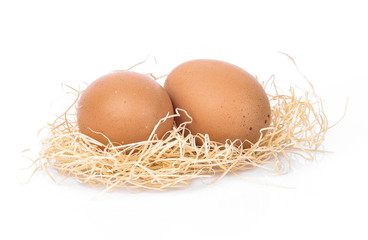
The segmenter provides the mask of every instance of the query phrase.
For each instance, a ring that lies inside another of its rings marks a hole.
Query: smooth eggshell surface
[[[233,140],[240,139],[241,141],[248,140],[254,143],[259,139],[261,129],[269,126],[271,110],[269,100],[262,86],[258,83],[257,79],[241,68],[229,63],[215,60],[199,59],[186,62],[176,67],[168,76],[165,82],[164,87],[168,93],[172,101],[174,108],[178,108],[185,109],[193,119],[193,122],[187,126],[193,134],[200,133],[209,135],[211,140],[217,141],[223,143],[228,139]],[[174,120],[179,124],[189,119],[185,117],[179,117]]]
[[[77,106],[77,118],[80,131],[104,144],[108,143],[106,136],[115,144],[127,144],[147,140],[158,121],[168,115],[173,113],[173,109],[171,101],[167,93],[157,82],[145,75],[129,71],[115,71],[103,76],[92,83],[87,88],[82,94]],[[160,139],[166,131],[172,129],[173,119],[169,118],[155,131]]]

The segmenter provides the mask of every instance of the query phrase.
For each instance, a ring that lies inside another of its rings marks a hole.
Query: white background
[[[368,239],[367,226],[368,207],[367,186],[368,149],[367,130],[368,33],[367,28],[368,16],[365,1],[261,1],[136,1],[0,1],[0,114],[1,158],[0,239],[228,239],[331,239],[339,237],[343,239]],[[56,186],[43,172],[38,172],[27,185],[19,184],[31,173],[17,170],[30,164],[19,152],[31,147],[30,157],[36,157],[40,146],[37,131],[57,114],[64,95],[61,82],[76,87],[83,82],[89,83],[101,75],[116,69],[125,69],[151,55],[155,56],[158,63],[148,69],[158,75],[167,73],[178,64],[196,58],[213,58],[235,63],[264,81],[274,73],[279,84],[285,87],[304,83],[289,59],[278,52],[286,52],[295,59],[300,69],[315,86],[317,92],[325,101],[325,107],[331,124],[337,122],[343,114],[347,97],[349,98],[348,111],[342,122],[328,132],[323,148],[335,153],[315,155],[316,161],[295,160],[288,175],[276,176],[259,169],[241,174],[258,180],[247,180],[229,176],[215,185],[206,185],[196,180],[189,188],[165,192],[147,192],[135,194],[123,190],[100,195],[100,190],[69,180]],[[293,189],[277,187],[272,184],[287,186]]]

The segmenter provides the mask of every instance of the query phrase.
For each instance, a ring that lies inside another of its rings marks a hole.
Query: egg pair
[[[130,71],[115,71],[101,77],[88,86],[81,96],[77,106],[77,120],[80,131],[85,134],[104,144],[112,143],[117,145],[133,143],[147,140],[160,119],[173,114],[173,110],[177,108],[186,110],[193,120],[187,127],[193,134],[201,133],[208,134],[211,140],[223,143],[228,139],[255,142],[259,139],[261,129],[269,126],[271,110],[269,100],[263,88],[254,77],[240,67],[222,61],[201,59],[186,62],[176,67],[168,76],[163,87],[154,80],[148,76]],[[173,118],[167,118],[155,131],[159,139],[173,127]],[[176,125],[188,120],[186,116],[175,117]]]

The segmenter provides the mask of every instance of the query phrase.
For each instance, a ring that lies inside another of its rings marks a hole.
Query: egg
[[[253,143],[259,140],[261,129],[269,126],[271,118],[271,113],[270,104],[266,93],[261,85],[256,78],[241,68],[232,64],[222,61],[206,59],[199,59],[183,63],[172,70],[165,81],[164,86],[172,101],[174,108],[180,108],[186,110],[193,120],[192,123],[187,125],[192,134],[208,134],[211,140],[223,143],[228,139],[233,141],[238,139],[242,141],[248,140]],[[183,113],[182,116],[175,118],[176,124],[180,124],[189,119]],[[244,146],[248,147],[251,145],[246,141]]]
[[[161,85],[146,75],[130,71],[115,71],[101,77],[90,84],[82,94],[78,102],[77,109],[77,121],[80,132],[104,144],[108,143],[107,137],[114,144],[128,144],[147,140],[159,120],[173,113],[173,107],[170,99],[168,95]],[[174,119],[170,118],[160,125],[156,132],[158,137],[162,138],[165,133],[172,128]]]

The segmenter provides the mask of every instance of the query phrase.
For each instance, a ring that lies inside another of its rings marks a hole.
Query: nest
[[[158,139],[154,130],[166,119],[185,114],[190,117],[184,109],[176,109],[175,114],[167,116],[159,121],[148,140],[123,146],[103,145],[95,140],[79,132],[76,117],[76,106],[82,91],[71,88],[75,96],[75,100],[69,108],[53,122],[44,127],[48,135],[41,141],[42,149],[39,156],[33,163],[35,170],[43,170],[56,182],[49,169],[55,169],[66,178],[71,176],[81,182],[90,184],[95,186],[102,185],[106,192],[118,188],[126,188],[160,190],[188,186],[193,179],[211,177],[211,183],[219,180],[228,174],[238,175],[239,172],[255,168],[264,168],[273,172],[282,172],[291,160],[290,156],[295,155],[308,160],[313,160],[313,154],[324,140],[328,127],[327,119],[324,113],[321,99],[312,91],[303,91],[298,97],[294,88],[290,88],[285,94],[281,94],[274,81],[274,76],[266,82],[272,82],[267,89],[267,84],[263,84],[270,100],[272,113],[270,127],[261,130],[261,136],[257,142],[246,148],[246,142],[228,140],[225,144],[212,141],[207,134],[191,134],[187,127],[190,121],[181,124],[168,131],[163,139]]]

